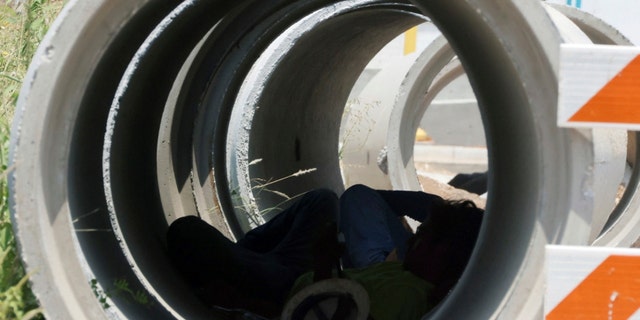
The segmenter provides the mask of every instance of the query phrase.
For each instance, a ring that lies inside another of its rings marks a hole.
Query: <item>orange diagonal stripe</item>
[[[561,302],[547,315],[546,320],[565,319],[607,319],[618,320],[627,319],[640,308],[640,256],[610,256],[601,264]]]
[[[611,80],[577,112],[568,120],[571,122],[594,122],[617,123],[640,123],[640,56],[636,56],[618,75]]]

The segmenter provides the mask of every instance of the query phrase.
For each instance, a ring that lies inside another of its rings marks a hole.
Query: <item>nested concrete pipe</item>
[[[402,56],[389,64],[375,75],[360,94],[359,99],[367,99],[353,103],[357,107],[346,125],[348,139],[342,148],[343,175],[347,184],[354,180],[384,187],[390,184],[397,189],[421,190],[413,160],[414,145],[413,136],[418,124],[435,97],[454,79],[465,74],[458,61],[451,61],[453,51],[448,45],[445,39],[441,37],[428,46],[419,58]],[[593,190],[589,196],[576,195],[576,202],[592,202],[590,213],[584,213],[588,209],[581,205],[581,220],[590,224],[589,241],[596,244],[628,246],[638,238],[638,233],[631,223],[638,207],[631,204],[635,195],[633,186],[629,185],[620,205],[615,205],[620,185],[628,185],[630,177],[623,181],[624,169],[634,175],[635,148],[626,148],[626,134],[621,130],[598,129],[582,133],[591,136],[594,146],[593,169],[591,174],[594,181]],[[595,17],[573,7],[561,6],[548,6],[547,10],[553,15],[554,22],[561,31],[566,42],[594,42],[598,44],[630,45],[629,41],[616,30]],[[384,172],[378,168],[375,157],[383,148],[389,158],[388,172]],[[406,73],[406,77],[402,83],[395,78]],[[635,144],[634,133],[630,132],[630,143]],[[414,65],[410,68],[403,65],[415,60]],[[620,239],[612,243],[604,239]],[[383,120],[391,116],[388,124]],[[388,88],[398,88],[389,92]],[[395,107],[390,107],[395,101]]]
[[[640,238],[640,195],[637,191],[640,180],[640,168],[636,165],[638,157],[638,132],[629,131],[627,141],[627,167],[628,175],[624,182],[625,186],[624,192],[604,224],[592,245],[629,247]],[[596,44],[620,45],[625,46],[633,45],[633,43],[616,29],[604,21],[588,13],[569,6],[551,5],[554,9],[559,11],[576,25]]]
[[[484,71],[476,74],[475,88],[486,101],[480,100],[488,122],[491,160],[501,164],[492,167],[492,182],[499,177],[507,187],[499,193],[501,200],[492,204],[505,211],[497,219],[514,230],[522,228],[517,234],[524,237],[516,241],[501,239],[498,231],[484,235],[492,239],[479,247],[478,257],[469,273],[479,272],[476,277],[464,278],[459,285],[466,288],[452,293],[453,301],[457,301],[455,292],[474,292],[468,289],[480,285],[480,280],[495,275],[496,285],[480,304],[472,311],[462,311],[445,303],[436,311],[446,317],[463,317],[471,314],[490,317],[497,309],[508,314],[530,315],[540,311],[540,298],[543,284],[537,281],[542,261],[542,244],[560,239],[569,243],[587,243],[585,233],[574,231],[574,225],[568,233],[567,220],[573,215],[557,214],[571,211],[569,202],[562,202],[563,208],[544,209],[535,214],[529,210],[541,210],[529,201],[529,196],[543,197],[550,196],[555,198],[560,193],[542,194],[534,181],[567,192],[572,187],[582,188],[581,179],[587,170],[591,155],[591,142],[581,138],[574,142],[568,134],[552,125],[541,129],[537,127],[540,116],[550,121],[554,118],[541,109],[531,107],[532,99],[542,99],[551,104],[554,98],[552,86],[533,96],[528,95],[529,85],[545,79],[547,85],[555,83],[555,73],[551,61],[541,62],[541,57],[546,55],[544,45],[537,49],[530,47],[512,60],[508,59],[513,52],[503,52],[504,38],[492,38],[491,33],[479,32],[473,41],[465,34],[466,30],[476,30],[487,31],[471,23],[485,23],[485,19],[474,20],[478,12],[486,12],[474,9],[461,15],[461,19],[470,23],[463,28],[452,20],[444,20],[455,25],[440,26],[454,44],[456,32],[452,35],[447,33],[447,26],[456,29],[465,40],[461,45],[464,50],[456,51],[463,62],[467,59],[473,61],[472,66]],[[253,178],[281,177],[299,170],[318,169],[320,173],[328,166],[334,166],[324,157],[327,153],[313,154],[309,159],[306,147],[317,145],[316,130],[307,130],[301,134],[287,132],[298,127],[322,128],[323,137],[331,141],[337,140],[329,134],[336,129],[337,118],[331,119],[317,116],[315,100],[317,96],[323,101],[322,110],[329,113],[334,100],[328,99],[322,86],[316,91],[311,91],[302,86],[301,92],[312,96],[312,103],[300,104],[297,90],[300,82],[297,73],[286,66],[300,64],[300,58],[295,50],[275,50],[275,55],[264,59],[266,67],[258,69],[250,78],[245,95],[238,102],[241,107],[232,119],[232,123],[238,123],[241,135],[232,141],[236,152],[228,154],[236,164],[234,173],[240,177],[240,186],[250,197],[244,201],[257,204],[257,195],[253,191]],[[295,191],[300,182],[314,181],[315,175],[280,181],[278,190]],[[513,252],[532,250],[523,255],[532,261],[521,268],[508,263],[514,263]],[[549,78],[533,77],[529,74],[519,74],[525,70],[536,70],[539,76],[541,71],[536,65],[545,64],[549,67]],[[269,108],[278,108],[292,105],[302,109],[303,116],[295,116],[296,108],[290,113],[269,112]],[[503,269],[498,273],[489,267],[483,268],[484,259],[483,254],[491,256],[492,262],[499,261]],[[283,47],[295,48],[298,43],[290,44],[289,40],[304,42],[312,39],[287,36]],[[456,16],[460,13],[458,5],[451,7],[429,3],[424,5],[432,8],[456,11]],[[532,239],[532,233],[523,232],[527,229],[535,234],[534,221],[539,221],[544,227],[542,233]],[[545,145],[543,154],[540,143],[540,136],[549,138],[558,149]],[[553,167],[553,182],[536,180]],[[510,299],[521,299],[521,304],[502,306],[506,295]],[[534,294],[517,291],[518,286],[536,287]],[[343,103],[347,93],[339,86],[335,86],[335,96],[342,96]],[[311,68],[314,78],[325,78],[321,72],[318,76],[314,59]],[[572,154],[565,154],[568,150],[582,156],[557,162]],[[291,125],[283,129],[271,126],[272,123],[287,123]],[[510,40],[521,45],[532,45],[519,38]],[[279,75],[281,64],[285,65],[286,76]],[[516,246],[510,250],[494,250],[503,246]],[[544,161],[550,150],[559,152]],[[454,17],[434,14],[430,17],[437,21],[438,17]],[[536,202],[540,206],[551,204],[546,201]],[[263,203],[274,205],[277,201],[272,200]],[[523,65],[515,67],[504,61]],[[478,55],[480,50],[487,50],[486,54]],[[548,17],[544,11],[538,18]],[[505,32],[502,26],[495,33]],[[530,308],[522,308],[523,304],[530,304]],[[491,308],[484,304],[490,300]],[[536,51],[540,56],[531,57]],[[554,206],[561,204],[554,199]],[[483,70],[489,66],[496,69]],[[292,97],[285,94],[293,91]],[[282,165],[291,160],[291,165]],[[304,50],[301,56],[309,54]],[[521,47],[513,45],[509,49]],[[264,173],[279,172],[274,175]],[[316,158],[321,161],[307,160]],[[331,187],[333,182],[326,181]]]
[[[459,60],[455,59],[455,53],[444,37],[439,37],[432,42],[421,54],[416,60],[414,66],[406,75],[400,87],[388,121],[389,132],[386,136],[389,162],[389,178],[394,188],[413,190],[421,189],[418,179],[413,158],[414,144],[414,135],[426,110],[440,92],[454,80],[464,74],[464,70]]]
[[[282,0],[208,1],[81,0],[69,2],[43,42],[26,77],[12,132],[10,189],[12,214],[22,256],[32,276],[33,287],[49,318],[224,318],[198,302],[169,264],[164,248],[164,233],[169,222],[179,215],[198,214],[232,236],[239,236],[252,225],[245,211],[278,208],[285,193],[290,196],[319,186],[339,191],[343,189],[337,153],[340,118],[350,89],[373,54],[397,34],[429,17],[440,27],[465,68],[483,111],[490,153],[491,179],[487,218],[473,260],[456,290],[431,316],[435,318],[524,318],[541,313],[541,267],[544,245],[571,228],[567,224],[571,204],[567,200],[576,180],[574,154],[590,155],[589,143],[572,143],[572,136],[555,126],[557,31],[538,0],[399,1],[349,0]],[[126,296],[116,296],[99,303],[115,281],[124,282],[143,299],[132,301]]]
[[[413,159],[414,146],[413,137],[420,120],[436,95],[454,79],[464,74],[459,62],[451,60],[453,51],[442,37],[435,41],[425,49],[407,75],[404,82],[397,88],[397,99],[388,126],[377,125],[375,130],[388,130],[386,141],[377,144],[386,144],[389,160],[389,178],[394,188],[401,189],[419,190],[420,186]],[[575,223],[586,223],[590,225],[589,242],[593,242],[599,236],[615,205],[615,199],[624,175],[627,138],[622,130],[597,129],[589,131],[584,131],[580,134],[588,135],[593,142],[594,154],[588,175],[594,180],[593,189],[588,195],[576,194],[574,198],[581,210],[577,210],[579,217]],[[613,28],[602,26],[592,17],[594,27],[580,29],[565,17],[555,12],[554,8],[548,7],[549,12],[553,15],[554,22],[561,31],[566,41],[577,42],[590,41],[587,37],[597,39],[606,39],[605,35],[620,36]],[[603,31],[597,33],[593,30],[596,26]],[[635,210],[626,210],[632,217]],[[637,235],[629,234],[630,238],[637,238]],[[612,237],[612,230],[605,232]],[[593,203],[585,207],[585,201]],[[625,44],[621,40],[618,44]]]
[[[349,93],[364,67],[385,44],[408,28],[423,21],[423,17],[414,13],[410,7],[378,5],[370,1],[364,1],[358,4],[344,2],[313,13],[284,32],[255,64],[239,93],[229,125],[232,133],[228,141],[229,180],[236,183],[240,193],[249,197],[240,200],[260,210],[281,206],[281,202],[287,199],[282,194],[290,196],[299,195],[301,191],[320,186],[328,187],[340,193],[344,187],[340,172],[338,149],[340,119]],[[264,190],[257,181],[267,181],[284,178]],[[278,190],[278,194],[267,191]]]

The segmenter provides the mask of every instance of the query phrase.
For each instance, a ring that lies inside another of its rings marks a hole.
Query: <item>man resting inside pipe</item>
[[[419,319],[441,300],[451,289],[463,271],[474,247],[483,214],[471,201],[449,202],[435,195],[419,192],[374,190],[362,185],[356,185],[346,190],[339,200],[333,191],[321,189],[308,192],[291,206],[265,224],[252,230],[235,244],[213,227],[196,217],[183,217],[171,224],[168,233],[168,246],[170,257],[200,298],[207,304],[232,309],[244,309],[268,317],[278,316],[287,298],[313,281],[314,276],[310,272],[328,261],[337,260],[341,254],[336,239],[335,223],[345,238],[346,251],[342,258],[345,276],[360,283],[368,291],[371,307],[369,311],[372,319]],[[405,215],[422,222],[414,235],[403,221]]]

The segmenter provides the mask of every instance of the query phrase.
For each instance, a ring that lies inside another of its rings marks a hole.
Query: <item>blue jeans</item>
[[[336,222],[338,210],[338,197],[331,191],[322,189],[308,192],[291,206],[265,224],[250,231],[236,243],[229,240],[216,229],[196,216],[183,217],[172,223],[167,234],[168,251],[173,262],[202,300],[206,303],[231,308],[244,308],[254,311],[259,308],[249,301],[266,302],[277,308],[282,306],[295,280],[302,274],[314,268],[314,245],[322,227]]]
[[[412,233],[406,230],[402,222],[402,214],[394,212],[377,191],[363,185],[354,185],[345,191],[340,198],[340,211],[339,226],[340,232],[345,236],[346,253],[343,259],[344,266],[348,268],[360,268],[384,261],[388,255],[393,249],[397,249],[398,259],[403,260],[407,250],[406,243]]]

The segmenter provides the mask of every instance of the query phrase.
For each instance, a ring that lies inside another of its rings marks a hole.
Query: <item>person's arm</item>
[[[428,213],[436,202],[442,201],[442,198],[436,195],[417,191],[398,191],[376,190],[389,206],[393,212],[400,216],[408,216],[420,222],[424,221]]]

